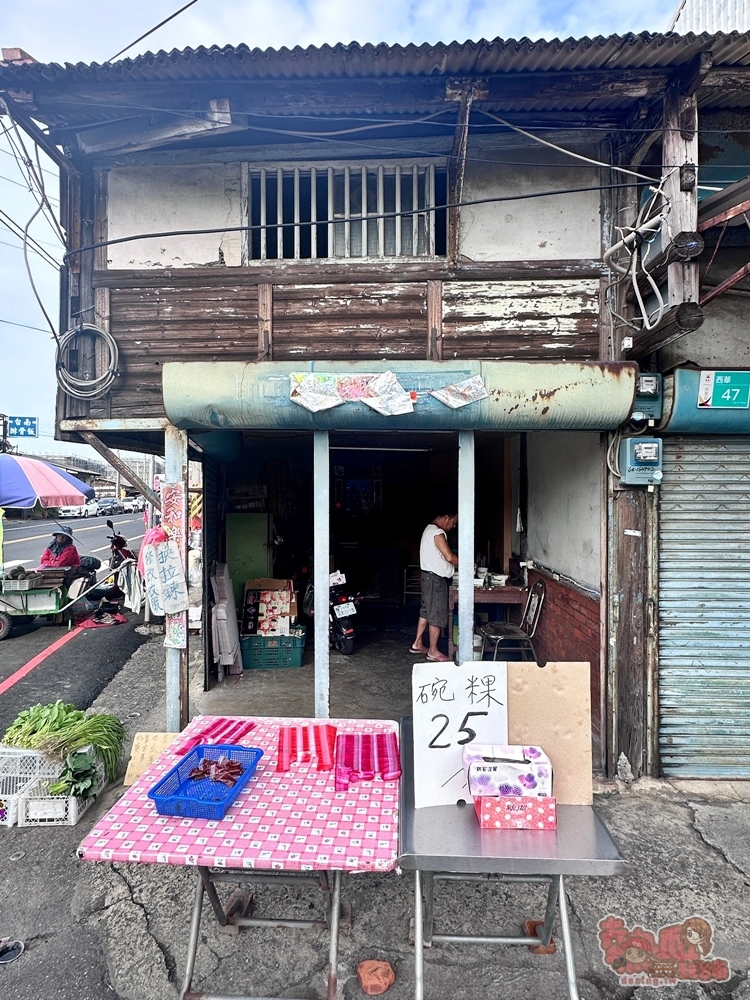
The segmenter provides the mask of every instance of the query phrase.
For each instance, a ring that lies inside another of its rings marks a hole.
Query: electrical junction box
[[[662,444],[661,439],[653,437],[629,437],[622,440],[620,444],[619,458],[621,483],[628,485],[658,485],[662,479]]]
[[[642,373],[637,376],[634,404],[630,419],[638,421],[652,420],[656,421],[661,419],[663,408],[663,386],[661,373]]]

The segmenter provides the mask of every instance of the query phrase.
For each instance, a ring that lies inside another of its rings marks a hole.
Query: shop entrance
[[[477,565],[499,574],[510,569],[512,513],[512,437],[500,434],[446,431],[398,432],[263,433],[245,431],[241,459],[227,467],[226,556],[238,601],[245,578],[270,577],[295,580],[301,610],[303,594],[311,581],[324,596],[313,623],[308,622],[308,636],[316,636],[316,692],[326,700],[328,606],[325,593],[330,571],[345,573],[348,591],[360,597],[356,622],[360,639],[355,648],[373,650],[383,635],[401,635],[406,653],[419,612],[419,544],[423,528],[439,513],[459,513],[459,529],[449,541],[454,551],[465,548],[465,635],[469,636],[465,658],[471,658],[474,619],[473,582]],[[442,643],[456,637],[452,621]]]

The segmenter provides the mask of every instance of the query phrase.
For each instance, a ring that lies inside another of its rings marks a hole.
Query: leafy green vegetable
[[[59,779],[48,787],[50,794],[70,795],[84,800],[95,796],[98,791],[98,776],[96,768],[96,762],[94,754],[86,751],[78,751],[71,754],[66,758],[65,767]]]
[[[24,749],[37,749],[42,741],[51,734],[59,731],[68,725],[84,719],[84,713],[76,709],[74,705],[57,700],[55,703],[47,705],[38,704],[21,712],[5,733],[2,739],[3,744]]]
[[[99,754],[104,764],[108,780],[115,780],[125,734],[124,727],[118,718],[105,713],[94,713],[86,715],[71,704],[66,704],[59,700],[52,704],[43,706],[39,704],[21,712],[6,732],[2,740],[5,745],[26,749],[38,750],[62,760],[90,746]]]
[[[64,759],[76,751],[93,746],[103,761],[108,780],[115,781],[117,774],[117,770],[126,731],[118,718],[105,713],[95,713],[70,722],[56,732],[48,735],[40,742],[39,749],[52,756]]]

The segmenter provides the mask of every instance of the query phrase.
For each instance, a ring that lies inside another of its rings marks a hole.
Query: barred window
[[[260,168],[248,166],[243,186],[250,229],[245,242],[246,260],[289,259],[329,259],[445,256],[447,245],[447,169],[432,163]]]

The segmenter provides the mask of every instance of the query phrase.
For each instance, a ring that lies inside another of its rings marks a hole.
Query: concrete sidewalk
[[[580,993],[584,1000],[613,997],[683,998],[728,997],[750,1000],[750,782],[672,782],[646,779],[632,785],[598,782],[595,807],[632,865],[628,876],[606,880],[580,878],[567,880]],[[43,857],[65,856],[56,898],[55,926],[69,928],[64,943],[79,942],[82,978],[69,989],[50,989],[49,963],[38,932],[48,915],[31,894],[15,900],[14,935],[32,940],[26,955],[0,972],[0,998],[97,1000],[105,996],[131,1000],[177,1000],[182,978],[196,872],[160,866],[76,863],[70,852],[122,789],[115,785],[74,829],[0,831],[4,857],[19,849],[35,855],[39,878],[44,870]],[[322,932],[243,929],[237,937],[221,934],[206,902],[194,986],[212,993],[309,998],[325,997],[327,938]],[[728,982],[683,983],[660,987],[620,985],[616,973],[604,965],[598,941],[598,923],[609,915],[622,919],[628,929],[658,930],[697,914],[714,929],[712,957],[726,959],[732,971]],[[439,945],[425,952],[426,997],[430,1000],[531,1000],[567,997],[562,953],[536,956],[521,948]],[[348,875],[342,893],[353,909],[353,931],[340,939],[340,998],[364,998],[356,977],[356,964],[366,958],[385,958],[395,969],[396,981],[386,995],[394,1000],[413,997],[413,950],[407,941],[413,898],[413,876],[394,872],[386,875]],[[366,645],[351,657],[332,656],[332,715],[398,718],[409,711],[411,658],[401,637],[394,636],[369,650]],[[436,896],[436,928],[443,933],[520,933],[525,920],[544,916],[544,889],[493,884],[441,883]],[[312,669],[249,672],[204,695],[201,666],[196,661],[191,680],[192,713],[312,715]],[[97,709],[113,711],[125,719],[129,732],[163,729],[163,650],[159,638],[141,648],[96,703]],[[322,912],[317,890],[260,887],[256,895],[256,915],[299,916]],[[0,932],[9,934],[4,913]],[[15,878],[16,891],[29,882]]]

